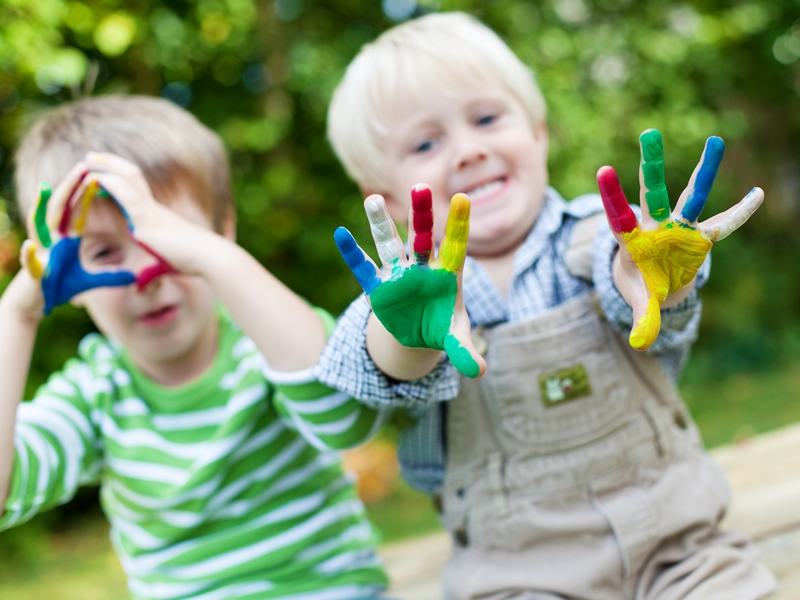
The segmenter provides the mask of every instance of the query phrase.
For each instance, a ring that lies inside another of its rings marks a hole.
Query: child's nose
[[[487,158],[488,152],[487,148],[477,136],[473,134],[462,134],[457,141],[456,154],[457,169],[462,169],[481,162]]]
[[[131,263],[136,279],[136,284],[139,291],[144,292],[151,288],[157,287],[162,275],[175,272],[168,264],[155,254],[147,249],[143,244],[139,243],[133,259]]]

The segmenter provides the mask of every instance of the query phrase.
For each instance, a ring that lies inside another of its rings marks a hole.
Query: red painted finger
[[[412,209],[412,217],[414,236],[413,251],[415,254],[418,264],[425,264],[429,261],[433,246],[433,222],[432,199],[430,189],[424,184],[417,184],[411,189]]]
[[[63,211],[59,219],[58,230],[60,235],[65,236],[68,234],[69,226],[72,218],[73,206],[73,200],[76,193],[82,185],[89,172],[88,169],[84,169],[66,197],[63,205]]]
[[[620,184],[615,170],[608,165],[600,168],[597,174],[597,180],[600,193],[610,226],[615,233],[627,233],[633,230],[637,225],[637,220],[635,214],[630,207]]]
[[[163,275],[179,273],[179,272],[162,257],[152,249],[141,241],[135,240],[137,244],[150,254],[156,259],[156,263],[145,268],[140,272],[136,278],[137,289],[142,292],[149,284],[153,280]]]

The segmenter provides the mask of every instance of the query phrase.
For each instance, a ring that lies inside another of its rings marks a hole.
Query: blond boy
[[[102,506],[111,524],[111,536],[134,598],[373,598],[386,583],[373,549],[373,531],[335,453],[325,452],[363,440],[376,421],[376,413],[315,382],[310,372],[324,344],[331,317],[311,307],[280,283],[234,241],[235,217],[226,158],[220,139],[188,113],[163,99],[135,97],[101,97],[64,105],[41,118],[23,140],[16,159],[20,211],[30,225],[22,257],[28,268],[18,272],[0,300],[0,495],[5,501],[0,527],[7,528],[71,498],[79,485],[100,483]],[[101,333],[85,337],[74,357],[39,390],[31,403],[21,403],[36,331],[45,307],[43,286],[29,271],[79,290],[71,302],[85,307]],[[56,185],[45,216],[35,212],[40,181]],[[57,263],[57,249],[79,240],[74,262]]]
[[[436,311],[413,305],[430,292],[423,284],[415,289],[407,281],[425,281],[432,270],[417,255],[386,260],[373,281],[346,236],[337,234],[337,241],[351,267],[357,264],[375,313],[360,299],[344,315],[321,357],[317,372],[321,380],[374,406],[410,406],[418,420],[404,435],[400,450],[405,477],[441,501],[442,517],[454,540],[454,553],[442,576],[446,598],[514,599],[756,599],[772,591],[774,580],[758,562],[746,536],[716,529],[729,501],[722,470],[705,453],[693,423],[673,384],[696,334],[701,305],[694,289],[709,273],[702,256],[683,284],[662,299],[661,333],[648,353],[634,353],[621,334],[643,322],[651,289],[621,234],[616,239],[604,225],[603,207],[598,196],[587,196],[567,204],[547,183],[547,130],[544,103],[530,72],[494,33],[466,14],[435,14],[393,28],[365,47],[349,66],[329,109],[329,136],[345,167],[365,194],[381,194],[394,221],[407,221],[414,186],[413,231],[425,233],[424,186],[431,187],[434,238],[440,242],[443,234],[449,199],[459,192],[471,198],[468,255],[462,272],[463,292],[449,299],[451,311],[442,322]],[[686,197],[708,179],[706,154],[669,222],[664,225],[717,238],[720,220],[682,219]],[[442,354],[441,331],[458,339],[482,379],[460,378]],[[382,198],[370,196],[365,203],[380,251],[393,240],[380,225]],[[754,210],[764,195],[756,189],[722,220]],[[636,228],[654,237],[665,235],[646,210]],[[630,217],[609,212],[614,231]],[[374,290],[390,285],[404,292],[379,295]],[[412,336],[411,315],[422,315]]]

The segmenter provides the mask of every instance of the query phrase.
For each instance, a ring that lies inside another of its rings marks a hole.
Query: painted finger
[[[126,271],[117,271],[113,272],[86,273],[83,279],[85,289],[81,291],[103,287],[115,287],[126,286],[136,282],[136,277],[133,273]]]
[[[469,198],[464,194],[459,193],[452,197],[445,231],[445,236],[442,241],[438,259],[438,263],[445,269],[452,272],[456,272],[462,269],[466,255],[469,230],[470,204]]]
[[[88,273],[81,266],[79,256],[80,238],[68,238],[60,239],[52,248],[48,268],[46,273],[42,280],[42,288],[45,300],[45,315],[49,314],[55,307],[67,302],[76,295],[82,292],[99,287],[128,285],[135,282],[136,276],[132,273],[125,271],[106,273]]]
[[[448,333],[444,342],[444,349],[450,361],[460,373],[468,377],[473,378],[479,377],[485,369],[485,361],[476,350],[471,340],[466,343],[451,333]]]
[[[54,190],[47,206],[45,218],[47,226],[52,234],[57,232],[61,235],[66,235],[67,227],[71,219],[70,202],[86,176],[88,172],[84,163],[80,162],[73,167]]]
[[[608,165],[600,168],[597,174],[598,185],[603,204],[609,224],[613,232],[618,234],[631,232],[638,224],[635,214],[628,203],[615,170]]]
[[[358,245],[355,239],[349,231],[343,227],[338,227],[334,233],[334,239],[339,250],[345,262],[351,270],[362,288],[367,295],[371,294],[381,283],[376,265],[369,259]]]
[[[52,189],[48,183],[44,181],[40,185],[40,189],[36,207],[33,217],[34,230],[39,241],[43,248],[49,248],[52,244],[52,240],[49,227],[47,225],[47,209],[49,201],[52,195]]]
[[[92,177],[96,178],[98,185],[98,189],[96,193],[96,198],[103,198],[112,200],[117,207],[121,212],[126,221],[129,232],[134,232],[134,225],[129,213],[125,206],[120,202],[118,193],[125,185],[125,180],[119,176],[112,174],[103,173],[99,174],[93,173]]]
[[[663,144],[661,133],[654,129],[648,129],[640,135],[641,159],[640,171],[641,177],[643,202],[640,198],[643,214],[648,216],[658,223],[667,219],[671,213],[665,179]]]
[[[418,264],[423,265],[428,263],[433,249],[433,221],[432,198],[430,190],[425,184],[417,184],[411,189],[412,210],[413,251]]]
[[[377,251],[383,267],[390,271],[395,271],[403,266],[405,262],[405,250],[396,228],[386,208],[385,202],[382,196],[375,194],[370,196],[365,200],[364,205]]]
[[[72,227],[79,237],[82,235],[85,227],[87,217],[92,204],[100,191],[100,186],[95,176],[91,174],[85,178],[83,183],[76,193],[72,210]],[[67,232],[70,228],[68,223]]]
[[[136,243],[156,259],[156,263],[145,268],[140,272],[136,278],[137,290],[142,291],[155,279],[164,275],[179,273],[169,262],[147,245],[137,239]]]
[[[764,193],[762,189],[755,187],[741,201],[729,209],[697,225],[698,229],[713,242],[717,242],[725,238],[742,225],[754,214],[764,200]]]
[[[661,321],[660,304],[657,298],[651,295],[645,303],[637,303],[633,310],[634,325],[629,336],[629,342],[632,348],[643,351],[649,348],[656,340],[660,329]]]
[[[20,262],[23,268],[27,270],[34,279],[41,280],[44,275],[45,269],[37,254],[37,245],[31,240],[25,240],[22,245],[20,252]]]
[[[142,171],[138,165],[116,154],[104,152],[90,152],[85,155],[84,160],[90,170],[100,172],[114,173],[127,178],[134,177],[143,177]]]
[[[701,160],[690,181],[688,195],[683,203],[680,200],[675,210],[680,212],[682,218],[691,223],[695,223],[704,207],[716,177],[725,149],[725,144],[721,138],[713,136],[708,138]]]

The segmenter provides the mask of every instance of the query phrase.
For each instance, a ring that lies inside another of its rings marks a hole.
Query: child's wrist
[[[6,318],[10,318],[22,325],[37,328],[44,316],[44,299],[41,290],[40,282],[33,278],[24,268],[18,272],[9,284],[2,296],[0,303],[4,308],[3,312]]]

